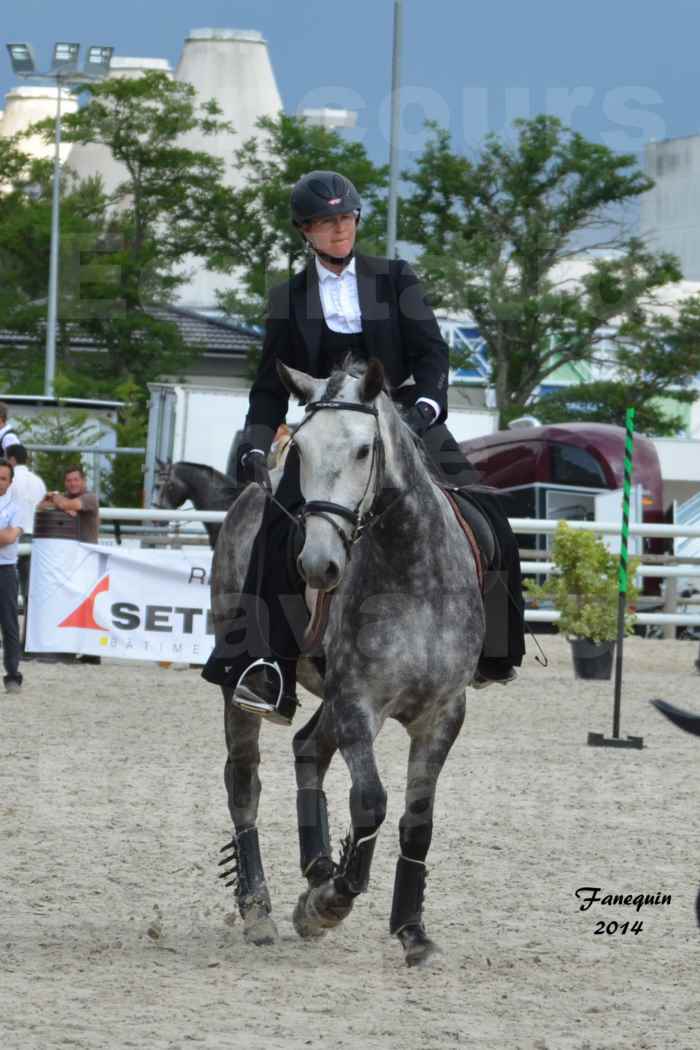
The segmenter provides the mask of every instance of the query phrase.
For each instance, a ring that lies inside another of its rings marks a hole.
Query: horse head
[[[156,509],[174,509],[180,507],[188,498],[188,488],[178,476],[176,463],[158,461],[154,487],[150,505]]]
[[[304,543],[297,560],[299,571],[309,586],[322,591],[332,590],[342,579],[360,526],[380,491],[383,478],[384,446],[380,424],[383,404],[391,406],[384,392],[384,373],[382,363],[374,358],[360,375],[352,366],[336,372],[327,380],[318,380],[305,373],[277,363],[280,378],[291,394],[306,406],[306,416],[294,433],[293,445],[299,457],[300,485],[305,502],[303,514],[306,530]]]

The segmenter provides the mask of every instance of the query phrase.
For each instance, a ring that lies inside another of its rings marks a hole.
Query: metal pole
[[[642,736],[629,736],[625,739],[620,738],[620,718],[623,654],[628,583],[628,556],[629,514],[632,467],[635,409],[629,408],[626,413],[626,438],[624,462],[623,503],[619,568],[617,642],[614,695],[613,736],[606,739],[601,733],[588,733],[588,745],[593,746],[618,747],[642,749],[644,745]]]
[[[613,726],[613,738],[619,738],[623,655],[623,645],[625,633],[625,619],[628,583],[628,553],[629,513],[631,486],[634,430],[635,408],[628,408],[626,414],[626,439],[624,461],[623,500],[619,573],[618,624],[615,676]]]
[[[394,29],[392,75],[392,90],[390,144],[390,173],[387,224],[387,256],[392,259],[396,256],[398,188],[399,174],[400,88],[401,77],[400,67],[403,15],[403,0],[394,0]]]
[[[59,242],[60,228],[59,221],[60,199],[60,156],[61,134],[61,80],[57,77],[57,102],[55,136],[55,149],[53,177],[49,281],[45,363],[45,381],[44,392],[47,397],[54,397],[54,384],[56,353],[57,307],[58,295]]]

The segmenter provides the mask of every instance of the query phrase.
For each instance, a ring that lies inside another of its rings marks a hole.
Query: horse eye
[[[358,451],[356,457],[359,461],[365,459],[369,455],[370,449],[369,445],[362,445]]]

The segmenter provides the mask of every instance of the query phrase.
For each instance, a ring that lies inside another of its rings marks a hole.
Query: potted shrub
[[[617,631],[619,585],[619,556],[610,552],[603,542],[591,532],[574,530],[565,522],[560,522],[554,535],[551,558],[557,570],[542,586],[528,581],[525,586],[529,595],[536,600],[549,599],[561,614],[556,626],[571,641],[575,675],[581,678],[610,678]],[[636,602],[638,591],[632,581],[639,563],[639,559],[629,559],[627,605]],[[628,609],[625,618],[625,634],[631,634],[635,617]]]

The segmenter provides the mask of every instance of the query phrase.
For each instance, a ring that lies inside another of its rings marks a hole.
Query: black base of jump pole
[[[626,738],[616,737],[605,738],[603,734],[590,732],[589,731],[587,743],[590,746],[643,749],[644,745],[643,741],[643,737],[633,736],[627,736]]]

